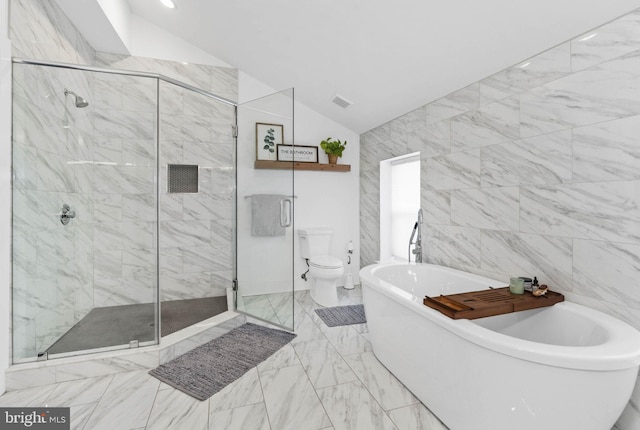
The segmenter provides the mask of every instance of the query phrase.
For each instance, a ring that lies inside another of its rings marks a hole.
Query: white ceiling
[[[132,12],[278,90],[295,87],[297,100],[356,132],[363,132],[585,32],[640,6],[640,0],[439,0],[174,0],[176,9],[167,9],[157,0],[128,0]],[[331,102],[336,93],[354,103],[345,110]]]

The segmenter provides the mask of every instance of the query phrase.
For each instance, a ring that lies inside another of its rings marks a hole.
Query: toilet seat
[[[327,255],[322,255],[316,256],[311,257],[309,261],[309,265],[321,269],[337,269],[342,267],[342,261],[338,258],[333,256]]]

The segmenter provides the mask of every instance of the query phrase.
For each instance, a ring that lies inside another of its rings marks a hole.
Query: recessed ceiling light
[[[596,36],[599,33],[594,33],[581,39],[578,41],[585,41],[590,39]]]
[[[163,5],[167,7],[172,9],[176,7],[175,6],[172,0],[160,0]]]

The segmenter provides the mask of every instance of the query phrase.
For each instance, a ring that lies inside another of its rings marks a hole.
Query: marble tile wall
[[[31,357],[45,349],[93,307],[93,248],[94,224],[92,195],[84,191],[86,178],[80,168],[92,160],[93,138],[92,117],[89,110],[75,108],[73,95],[65,97],[63,89],[68,88],[91,100],[93,94],[89,74],[85,72],[16,64],[14,68],[13,114],[13,170],[15,179],[13,187],[13,320],[14,338],[13,351],[15,357]],[[61,224],[59,216],[63,204],[68,204],[77,216],[66,226]]]
[[[640,267],[640,145],[640,9],[433,102],[361,135],[361,265],[371,264],[379,258],[379,160],[421,150],[422,207],[424,211],[428,261],[505,280],[514,275],[534,275],[572,300],[614,315],[640,329],[640,299],[635,281]],[[617,428],[624,429],[640,426],[640,388],[636,391]]]
[[[232,285],[232,241],[234,176],[232,123],[236,120],[234,107],[206,97],[161,80],[159,84],[160,210],[160,288],[161,300],[175,300],[226,295],[226,289]],[[235,100],[237,96],[237,72],[232,69],[125,56],[98,52],[96,56],[97,64],[105,67],[158,73]],[[167,193],[167,164],[199,165],[199,193]],[[128,261],[121,260],[122,267],[112,266],[117,271],[151,272],[155,261],[148,253],[144,255],[131,255]],[[139,216],[153,215],[153,208],[135,211]],[[122,200],[114,204],[124,208],[132,203]],[[106,148],[107,152],[117,153],[117,148]]]

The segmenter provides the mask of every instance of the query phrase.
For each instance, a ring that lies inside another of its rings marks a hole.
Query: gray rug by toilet
[[[332,307],[318,309],[314,310],[327,326],[331,327],[366,323],[366,318],[364,309],[364,305],[356,305]]]
[[[273,329],[250,323],[246,323],[217,338],[182,355],[150,371],[151,375],[179,390],[199,400],[206,400],[270,356],[293,339],[297,335],[285,331]]]

